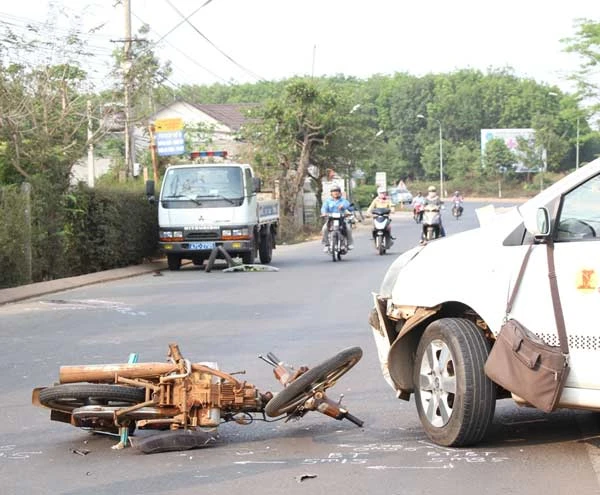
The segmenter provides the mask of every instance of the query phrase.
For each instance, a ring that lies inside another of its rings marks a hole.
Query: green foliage
[[[27,207],[26,198],[18,186],[0,187],[0,244],[2,248],[0,252],[0,288],[19,285],[27,283],[26,261],[24,248],[26,240],[26,231],[23,227],[26,217],[25,212]]]
[[[500,172],[511,169],[512,165],[518,161],[518,159],[515,155],[506,145],[503,139],[491,139],[486,143],[483,160],[487,172],[493,175]],[[525,145],[521,141],[520,146]]]
[[[25,269],[26,265],[25,246],[30,242],[33,262],[32,267],[32,281],[37,282],[136,264],[156,254],[158,235],[156,205],[150,205],[139,189],[134,192],[126,190],[80,187],[67,194],[52,194],[52,185],[38,180],[32,189],[31,202],[31,240],[27,239],[24,213],[25,205],[24,195],[15,187],[0,189],[0,243],[5,246],[0,257],[0,288],[27,283]]]
[[[362,209],[366,209],[370,204],[372,200],[377,194],[377,187],[374,185],[356,185],[352,190],[352,200],[354,204],[358,206]]]
[[[150,205],[141,194],[132,192],[98,188],[92,190],[82,185],[75,194],[76,199],[67,211],[66,222],[70,231],[65,240],[67,256],[71,261],[70,266],[71,271],[80,274],[136,264],[156,253],[158,237],[156,205]]]

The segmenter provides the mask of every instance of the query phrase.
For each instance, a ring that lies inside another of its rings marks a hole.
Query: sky
[[[171,60],[173,72],[169,80],[170,85],[256,82],[261,79],[279,80],[298,75],[319,76],[341,74],[363,78],[378,74],[390,75],[399,72],[420,76],[429,73],[445,73],[467,68],[483,70],[511,67],[517,76],[531,78],[569,92],[575,89],[567,79],[582,63],[576,54],[566,54],[560,39],[575,35],[575,21],[578,17],[600,22],[599,0],[570,0],[558,3],[541,0],[507,0],[492,2],[476,0],[304,0],[300,2],[287,0],[131,0],[133,34],[143,22],[152,28],[146,39],[158,43],[154,49],[162,60]],[[111,64],[110,52],[121,45],[125,34],[125,17],[122,2],[115,0],[20,0],[0,3],[0,29],[7,26],[22,32],[28,24],[38,27],[51,18],[51,36],[60,36],[77,26],[94,56],[88,60],[91,76],[101,85]],[[186,16],[196,11],[189,19],[191,25],[185,22],[177,11]]]

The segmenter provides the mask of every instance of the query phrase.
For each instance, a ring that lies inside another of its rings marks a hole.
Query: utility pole
[[[88,151],[88,187],[93,188],[95,184],[95,175],[93,147],[93,131],[91,113],[91,102],[89,99],[87,102],[87,110],[88,124],[87,129]]]
[[[131,77],[130,77],[132,66],[131,49],[132,45],[131,22],[131,7],[130,0],[123,0],[123,5],[125,16],[124,58],[122,66],[124,80],[125,118],[125,173],[127,178],[133,175],[133,166],[135,150],[133,146],[132,132],[133,128],[132,124],[133,120],[132,118],[131,97],[130,93],[131,87]]]

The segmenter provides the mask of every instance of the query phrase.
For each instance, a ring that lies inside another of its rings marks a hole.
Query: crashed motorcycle
[[[441,206],[431,203],[424,206],[422,225],[422,235],[421,240],[422,242],[436,239],[441,236]]]
[[[456,199],[453,203],[452,211],[453,217],[457,220],[462,216],[463,210],[462,202]]]
[[[351,213],[334,212],[327,214],[328,249],[328,253],[332,255],[332,262],[340,261],[342,256],[348,253],[347,230],[348,226],[345,218]]]
[[[392,221],[390,217],[391,210],[388,208],[374,208],[372,211],[373,222],[372,235],[378,254],[383,255],[392,245],[391,233],[388,228]]]
[[[359,427],[364,423],[351,414],[338,402],[328,398],[325,392],[359,361],[363,354],[359,346],[347,348],[313,368],[303,367],[295,368],[285,363],[271,353],[258,357],[273,367],[274,377],[285,387],[279,393],[261,392],[253,385],[230,374],[220,371],[215,363],[193,363],[182,356],[177,344],[169,344],[168,363],[157,362],[68,366],[59,367],[59,384],[33,389],[32,404],[50,409],[50,419],[100,433],[111,433],[121,435],[121,441],[112,448],[124,448],[129,440],[132,446],[144,453],[184,450],[201,447],[216,441],[215,430],[220,424],[233,421],[245,426],[256,420],[270,421],[266,417],[289,420],[301,418],[310,411],[317,411],[337,420],[347,419]],[[151,434],[127,438],[137,430],[160,430]]]

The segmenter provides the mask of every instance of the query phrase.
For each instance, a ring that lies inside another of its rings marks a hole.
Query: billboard
[[[485,153],[485,149],[488,142],[493,139],[499,139],[503,140],[508,149],[514,152],[518,158],[519,154],[519,147],[518,138],[525,139],[532,147],[535,143],[535,130],[530,128],[517,128],[507,129],[481,129],[481,148],[482,166],[485,166],[483,158]],[[516,173],[534,172],[538,172],[540,167],[531,168],[527,168],[522,161],[517,161],[512,166]]]

